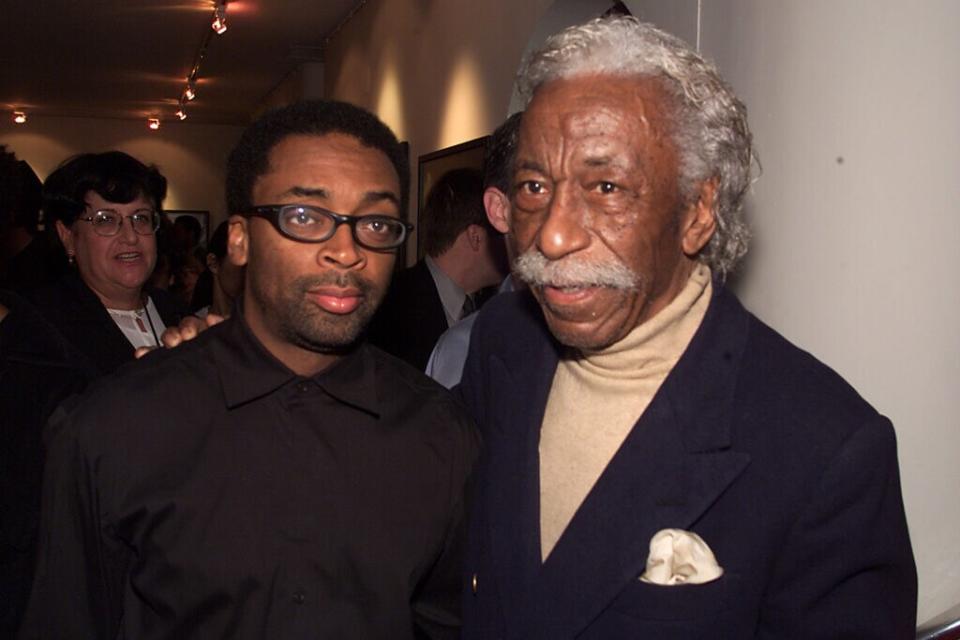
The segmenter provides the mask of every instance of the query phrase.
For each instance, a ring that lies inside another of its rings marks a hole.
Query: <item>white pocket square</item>
[[[645,573],[639,579],[647,583],[662,585],[701,584],[712,581],[720,577],[724,573],[710,548],[700,536],[695,533],[678,529],[663,529],[655,534],[651,540]]]

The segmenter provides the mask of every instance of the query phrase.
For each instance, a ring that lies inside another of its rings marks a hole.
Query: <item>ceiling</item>
[[[215,5],[213,0],[3,0],[0,17],[0,106],[9,118],[14,110],[26,111],[28,117],[59,116],[172,120],[201,45],[211,35],[199,70],[196,99],[187,106],[189,122],[246,124],[268,94],[302,62],[322,61],[324,41],[364,2],[355,0],[237,0],[227,3],[227,31],[219,36],[210,27]]]

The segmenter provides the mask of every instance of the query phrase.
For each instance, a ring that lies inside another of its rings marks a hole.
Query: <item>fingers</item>
[[[212,313],[208,313],[205,318],[206,322],[206,328],[212,327],[224,321],[227,317]]]
[[[139,359],[158,348],[159,347],[153,346],[143,346],[145,347],[140,347],[136,349],[134,354],[136,359]]]
[[[161,341],[164,347],[171,348],[175,347],[182,343],[193,339],[208,328],[208,324],[205,320],[194,316],[187,316],[181,320],[178,326],[174,327],[168,327],[161,336]]]

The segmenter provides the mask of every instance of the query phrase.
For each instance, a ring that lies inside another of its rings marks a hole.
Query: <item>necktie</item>
[[[461,310],[460,317],[461,320],[470,314],[476,311],[476,305],[474,300],[471,295],[467,294],[466,296]]]

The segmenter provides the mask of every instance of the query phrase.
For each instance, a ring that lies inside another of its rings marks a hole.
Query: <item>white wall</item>
[[[837,1],[700,0],[700,49],[716,63],[747,105],[764,172],[747,207],[756,239],[735,287],[748,306],[785,335],[835,368],[896,425],[904,496],[920,581],[919,621],[923,622],[960,601],[960,341],[955,323],[960,315],[960,269],[955,262],[960,238],[960,42],[954,30],[960,22],[960,4],[952,0],[852,0]],[[672,29],[679,19],[689,32],[688,8],[670,0],[627,1],[633,13]]]
[[[156,164],[168,180],[168,195],[163,205],[168,209],[191,209],[208,210],[211,214],[211,229],[225,216],[224,189],[226,158],[242,132],[242,127],[194,124],[189,122],[165,123],[159,131],[149,131],[145,121],[107,119],[35,117],[23,125],[16,125],[7,119],[0,123],[0,142],[29,163],[42,180],[66,158],[79,153],[121,150],[148,164]]]

